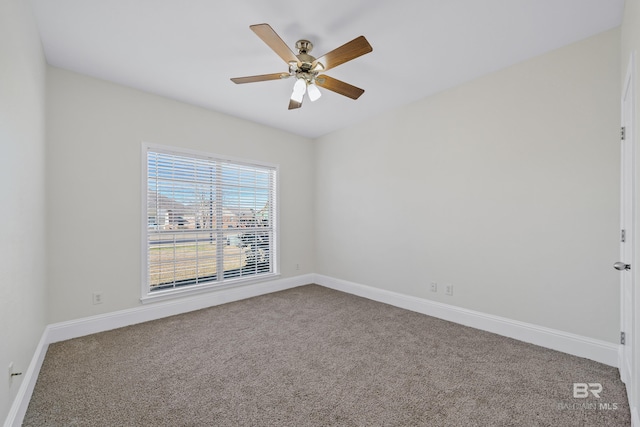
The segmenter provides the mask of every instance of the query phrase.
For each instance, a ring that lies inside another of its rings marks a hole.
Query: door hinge
[[[621,139],[621,140],[625,140],[626,129],[625,127],[621,127],[620,135]]]
[[[625,332],[621,332],[620,335],[620,343],[621,345],[625,345]]]
[[[626,240],[626,232],[623,228],[621,231],[621,242],[623,242],[623,244]]]

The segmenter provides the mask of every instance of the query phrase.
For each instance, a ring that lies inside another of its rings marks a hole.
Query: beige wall
[[[26,372],[46,323],[46,304],[44,235],[45,199],[44,170],[45,146],[45,77],[46,67],[35,23],[26,2],[18,0],[2,0],[0,4],[0,192],[1,196],[0,225],[0,420],[4,420],[20,386],[22,377],[16,377],[9,387],[6,367],[13,361],[17,372]]]
[[[638,88],[640,81],[638,49],[640,49],[640,0],[625,0],[625,8],[621,33],[621,81],[624,83],[631,54],[635,55],[636,68],[634,77],[635,81],[635,127],[634,144],[636,152],[636,176],[639,176],[638,165],[640,165],[639,133],[640,115],[640,100]],[[636,358],[631,375],[633,381],[627,385],[627,390],[632,407],[632,414],[638,421],[638,408],[640,404],[639,392],[640,382],[640,361],[638,357],[639,348],[636,343],[640,342],[640,305],[640,274],[635,273],[635,290],[634,294],[636,311],[634,333],[630,341],[635,346]],[[640,197],[637,190],[640,186],[637,181],[636,186],[636,199],[635,238],[636,246],[640,239],[640,212],[637,207]],[[639,265],[637,248],[634,265]]]
[[[48,153],[47,162],[47,218],[49,265],[49,322],[56,322],[134,307],[140,305],[141,256],[141,142],[147,142],[279,164],[281,261],[282,278],[314,272],[313,197],[311,193],[313,176],[312,141],[287,133],[114,84],[55,68],[48,68],[47,112]],[[92,292],[103,292],[104,304],[92,305]]]
[[[316,143],[316,228],[317,272],[345,280],[433,300],[615,343],[619,333],[619,301],[618,276],[611,266],[618,256],[620,39],[620,30],[613,30],[541,56],[377,117],[367,122],[320,138]],[[444,296],[444,283],[454,285],[454,296]],[[437,294],[428,291],[431,280],[440,284]]]

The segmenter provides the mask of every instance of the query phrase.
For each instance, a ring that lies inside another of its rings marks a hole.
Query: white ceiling
[[[319,2],[277,0],[31,0],[48,62],[52,65],[114,82],[313,138],[320,136],[494,71],[620,25],[625,0],[326,0]],[[373,52],[328,71],[328,75],[365,89],[365,93],[356,101],[322,89],[323,97],[314,104],[306,100],[301,110],[287,110],[293,83],[291,79],[236,85],[229,78],[287,71],[287,65],[249,29],[249,24],[268,23],[293,50],[297,39],[307,38],[315,45],[312,54],[317,57],[363,34],[373,47]]]

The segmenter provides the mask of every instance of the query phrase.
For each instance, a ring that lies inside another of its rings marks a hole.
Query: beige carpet
[[[475,426],[630,426],[630,416],[625,391],[615,368],[314,285],[311,285],[50,345],[23,424],[27,426]],[[600,398],[573,398],[573,383],[602,383]]]

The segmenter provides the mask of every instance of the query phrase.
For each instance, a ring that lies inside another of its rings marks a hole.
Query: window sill
[[[200,285],[194,285],[179,289],[175,289],[151,292],[141,297],[140,301],[145,304],[175,299],[195,295],[214,292],[220,290],[244,286],[272,280],[280,277],[280,273],[268,273],[260,276],[243,279],[230,280],[221,284],[215,283],[208,283]]]

